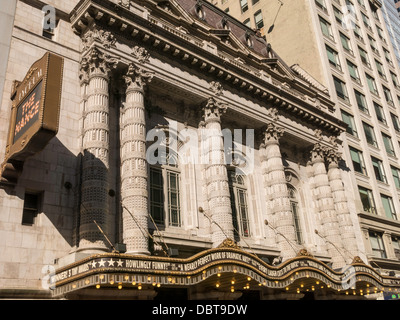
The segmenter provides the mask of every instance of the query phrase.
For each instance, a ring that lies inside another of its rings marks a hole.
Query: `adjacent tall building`
[[[329,88],[330,95],[336,106],[335,115],[349,125],[343,139],[345,165],[351,173],[351,179],[345,182],[345,189],[353,200],[363,234],[365,252],[371,265],[378,268],[400,270],[400,223],[399,219],[400,205],[400,164],[399,160],[400,152],[399,144],[400,138],[400,73],[396,57],[397,45],[393,48],[385,21],[381,1],[320,0],[254,1],[223,1],[218,1],[218,6],[253,28],[259,28],[273,49],[277,51],[287,63],[294,66],[299,64],[315,78]],[[398,30],[389,26],[391,36],[399,36]],[[384,11],[389,10],[389,4]]]

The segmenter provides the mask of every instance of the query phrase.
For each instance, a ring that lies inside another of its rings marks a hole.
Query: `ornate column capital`
[[[265,146],[272,143],[279,144],[279,139],[283,136],[284,132],[284,128],[278,126],[274,123],[270,123],[265,127],[263,128],[262,133],[262,146]]]
[[[326,158],[329,164],[329,167],[338,167],[340,161],[342,157],[342,153],[341,153],[336,149],[338,148],[327,148],[326,153]]]
[[[116,68],[118,62],[117,58],[113,57],[108,54],[103,52],[99,48],[93,47],[81,60],[80,77],[81,81],[88,79],[93,76],[99,76],[108,77],[111,70]]]
[[[143,91],[146,84],[150,83],[154,77],[154,73],[152,72],[147,71],[140,67],[139,67],[132,63],[132,64],[129,65],[128,70],[125,76],[124,77],[125,82],[127,86],[127,91]]]
[[[320,143],[316,143],[311,151],[311,161],[312,163],[319,162],[324,162],[326,150],[326,147],[323,147]]]
[[[221,120],[221,116],[227,111],[228,107],[227,105],[221,102],[216,100],[216,99],[212,97],[207,100],[207,101],[205,105],[204,105],[202,109],[203,113],[203,116],[205,124],[212,122],[218,122],[218,124]]]

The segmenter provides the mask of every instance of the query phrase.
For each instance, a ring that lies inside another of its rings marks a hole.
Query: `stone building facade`
[[[335,105],[324,87],[298,66],[288,67],[264,39],[247,27],[207,2],[188,0],[153,1],[97,0],[49,2],[55,9],[57,20],[53,30],[43,29],[44,3],[34,0],[20,0],[17,4],[2,106],[3,129],[9,122],[11,85],[14,80],[22,80],[32,64],[48,51],[64,58],[64,66],[59,128],[58,133],[43,150],[25,160],[16,180],[2,179],[1,198],[0,293],[1,297],[160,299],[169,295],[190,299],[299,299],[308,294],[320,299],[373,296],[379,292],[399,289],[398,278],[380,274],[366,263],[365,250],[354,206],[345,189],[351,174],[341,157],[341,137],[347,126],[335,116]],[[0,150],[5,153],[8,133],[2,129]],[[347,287],[349,278],[355,282]]]

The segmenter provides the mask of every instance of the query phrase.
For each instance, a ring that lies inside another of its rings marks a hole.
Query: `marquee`
[[[254,255],[236,248],[224,246],[204,251],[188,259],[180,259],[151,256],[132,256],[124,254],[105,254],[95,255],[56,271],[51,280],[54,287],[54,296],[58,296],[84,288],[95,288],[108,287],[137,289],[146,286],[152,287],[169,286],[184,286],[188,287],[197,285],[210,286],[221,289],[225,287],[232,290],[266,287],[284,291],[293,290],[300,291],[304,286],[313,287],[312,283],[320,283],[335,291],[344,293],[356,289],[366,293],[370,291],[390,291],[397,292],[400,288],[400,279],[393,277],[383,276],[357,258],[349,265],[339,271],[331,269],[328,265],[309,255],[307,251],[303,250],[294,258],[286,261],[278,266],[271,266]]]

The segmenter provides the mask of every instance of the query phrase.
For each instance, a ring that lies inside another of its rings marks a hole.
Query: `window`
[[[400,189],[400,170],[398,168],[391,166],[391,170],[392,174],[395,184],[396,188],[399,189]]]
[[[322,9],[322,10],[326,12],[327,10],[324,0],[315,0],[316,5]]]
[[[378,121],[379,121],[385,124],[387,123],[386,120],[386,116],[385,118],[383,107],[374,102],[374,107],[375,111]]]
[[[357,103],[359,110],[360,110],[368,114],[369,114],[368,108],[367,105],[365,96],[361,93],[356,90],[354,90],[355,95]]]
[[[240,4],[242,13],[246,12],[248,9],[248,4],[247,0],[240,0]]]
[[[395,115],[392,113],[390,113],[391,121],[392,119],[393,126],[396,132],[400,133],[400,125],[399,118]]]
[[[370,67],[370,63],[369,61],[368,54],[365,50],[360,47],[358,47],[360,56],[363,63],[368,67]]]
[[[326,48],[328,59],[331,65],[333,65],[336,69],[341,70],[340,59],[339,61],[338,53],[334,50],[328,46],[326,46]]]
[[[376,95],[378,95],[378,91],[376,86],[375,79],[368,74],[366,74],[367,82],[370,92]]]
[[[391,65],[393,66],[393,64],[392,60],[390,56],[390,52],[384,48],[383,49],[386,61]]]
[[[181,225],[180,202],[180,175],[177,163],[177,159],[173,154],[168,154],[165,163],[167,163],[160,166],[154,166],[150,167],[150,177],[149,181],[150,189],[149,201],[150,205],[150,213],[155,223],[171,226],[175,226],[177,227]]]
[[[353,22],[352,24],[353,28],[353,32],[356,38],[362,42],[364,43],[364,42],[361,30],[359,26],[358,24],[357,26],[357,24]]]
[[[39,212],[40,198],[39,200],[40,194],[25,193],[24,204],[23,208],[22,223],[24,225],[30,226],[34,225],[35,219]]]
[[[355,171],[365,175],[367,175],[367,171],[366,170],[363,156],[362,152],[354,148],[350,147],[350,153],[354,170]]]
[[[386,40],[383,34],[383,30],[379,27],[376,25],[377,32],[379,37],[381,40],[382,41],[385,43],[386,43]]]
[[[391,238],[392,244],[396,258],[399,260],[400,260],[400,238],[395,236],[392,236]]]
[[[387,258],[384,245],[382,237],[382,233],[377,232],[373,231],[369,231],[369,237],[372,250],[372,254],[376,257],[381,258]]]
[[[383,86],[382,87],[384,94],[386,100],[388,104],[393,105],[394,105],[394,103],[391,92],[390,91],[387,87]]]
[[[375,62],[377,69],[378,72],[381,77],[386,80],[387,79],[384,71],[383,66],[380,62],[375,59]]]
[[[369,144],[375,147],[379,147],[378,146],[376,139],[376,138],[373,127],[363,122],[363,127],[366,139]]]
[[[299,210],[298,195],[296,190],[293,186],[289,185],[287,186],[290,200],[291,209],[293,217],[294,226],[296,235],[296,241],[298,244],[302,244],[303,242],[300,220]]]
[[[393,84],[395,87],[399,87],[399,84],[397,76],[392,72],[390,72],[391,77]]]
[[[368,212],[374,214],[376,214],[376,208],[375,203],[373,197],[372,191],[366,188],[359,186],[358,188],[361,201],[363,207],[363,211]]]
[[[343,110],[341,110],[342,119],[348,126],[346,130],[348,133],[356,137],[358,137],[358,136],[354,120],[354,117],[350,114],[346,112]]]
[[[337,8],[334,6],[333,5],[333,9],[336,20],[338,23],[342,24],[343,20],[343,15],[341,11]]]
[[[382,132],[382,136],[384,144],[386,151],[389,155],[395,156],[395,153],[391,138],[391,137],[383,133]]]
[[[246,18],[248,19],[244,20],[243,24],[249,27],[251,27],[251,25],[250,18]]]
[[[388,196],[381,194],[381,198],[382,202],[386,217],[390,219],[397,220],[397,218],[393,202],[392,198]]]
[[[375,174],[375,176],[377,180],[382,182],[387,183],[387,179],[386,178],[382,161],[374,157],[371,157],[371,159],[373,167]]]
[[[340,37],[343,48],[348,52],[352,54],[353,54],[351,47],[349,38],[345,36],[345,35],[340,32]]]
[[[374,38],[373,38],[369,35],[368,34],[368,38],[370,45],[370,46],[373,52],[379,56],[379,52],[377,44]]]
[[[333,36],[331,28],[331,26],[327,21],[320,17],[319,16],[321,30],[324,35],[325,36],[333,40]]]
[[[334,83],[336,91],[337,96],[342,99],[348,102],[349,100],[345,83],[339,79],[333,76]]]
[[[164,224],[164,202],[163,181],[162,170],[157,168],[151,167],[150,170],[150,177],[149,181],[150,187],[150,212],[151,216],[156,223]]]
[[[233,222],[236,232],[236,236],[249,237],[250,235],[250,229],[248,215],[247,195],[247,191],[244,180],[243,175],[239,175],[233,170],[228,170],[229,178],[229,185],[230,189],[232,214]]]
[[[360,83],[360,79],[358,71],[357,66],[351,62],[347,60],[346,59],[348,68],[351,78],[358,83]]]
[[[167,195],[168,193],[168,203],[169,225],[171,226],[181,226],[180,217],[180,178],[179,174],[175,172],[167,171],[168,190]]]
[[[254,15],[254,17],[256,29],[260,29],[264,27],[264,24],[261,10],[258,10]]]
[[[365,14],[361,12],[362,19],[364,23],[365,26],[370,30],[372,30],[369,19]]]

